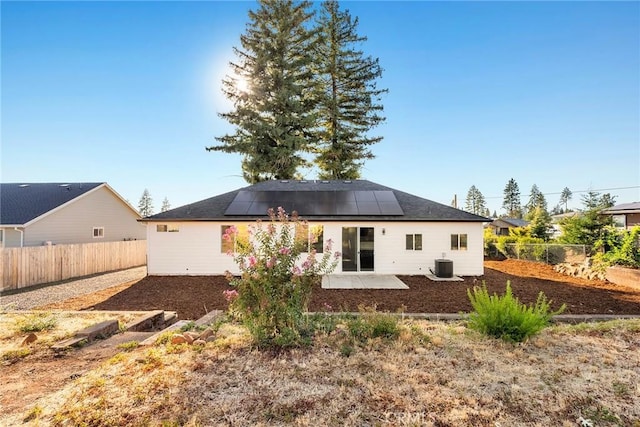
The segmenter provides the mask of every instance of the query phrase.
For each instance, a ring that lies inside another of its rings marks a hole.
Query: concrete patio
[[[322,279],[322,288],[325,289],[408,289],[410,288],[394,275],[325,275]]]

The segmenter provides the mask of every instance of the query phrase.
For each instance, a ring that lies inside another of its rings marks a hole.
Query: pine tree
[[[378,60],[364,54],[357,46],[368,39],[357,34],[358,18],[352,19],[348,10],[340,11],[338,1],[327,1],[322,3],[321,10],[317,22],[321,42],[318,46],[317,57],[319,64],[320,101],[318,110],[320,122],[319,145],[316,149],[316,164],[320,170],[319,177],[323,179],[359,179],[363,160],[375,157],[368,147],[383,140],[381,136],[371,137],[367,132],[385,120],[380,114],[384,108],[380,103],[380,96],[388,90],[376,88],[376,80],[383,74]]]
[[[601,196],[598,192],[591,190],[587,194],[582,197],[582,202],[585,208],[580,214],[572,217],[564,218],[560,223],[562,231],[561,242],[572,244],[594,245],[598,239],[602,237],[604,228],[613,224],[613,217],[610,215],[601,215],[600,210],[613,206],[615,202],[615,198],[608,193]]]
[[[306,28],[313,15],[309,10],[311,5],[309,1],[295,2],[288,0],[259,0],[259,10],[249,12],[250,21],[244,34],[240,38],[241,48],[233,48],[239,61],[230,64],[236,76],[227,76],[223,81],[223,92],[233,102],[235,110],[219,115],[236,127],[235,133],[216,138],[222,145],[208,147],[207,150],[243,154],[242,169],[245,180],[252,183],[270,179],[291,179],[299,176],[298,170],[308,164],[304,156],[315,145],[314,130],[317,126],[316,117],[316,82],[314,78],[314,56],[317,40],[315,32]]]
[[[528,203],[525,206],[525,216],[529,221],[534,216],[535,212],[538,207],[542,208],[545,211],[547,211],[547,204],[546,199],[542,192],[539,189],[535,183],[531,189]]]
[[[528,227],[530,231],[530,236],[543,239],[546,241],[549,237],[549,232],[551,228],[551,224],[552,220],[549,214],[546,209],[541,206],[537,206],[532,210],[530,217],[530,223]]]
[[[171,205],[168,200],[167,197],[165,197],[162,203],[161,212],[165,212],[171,209]]]
[[[473,184],[468,191],[466,199],[465,208],[466,211],[477,215],[484,215],[486,210],[485,199],[481,192]]]
[[[138,207],[139,212],[142,217],[146,217],[154,214],[153,201],[147,188],[145,188],[139,202]]]
[[[571,190],[567,187],[565,187],[562,191],[560,196],[560,200],[559,202],[561,205],[564,204],[564,212],[568,212],[568,201],[572,199],[573,192],[572,194]]]
[[[520,191],[517,183],[512,177],[508,182],[504,190],[504,194],[503,207],[506,210],[508,217],[515,218],[522,218],[522,211],[520,197]]]

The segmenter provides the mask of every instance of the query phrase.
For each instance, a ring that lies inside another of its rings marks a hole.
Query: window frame
[[[104,238],[104,226],[100,226],[96,227],[93,227],[92,232],[93,239]]]
[[[422,233],[412,233],[414,234],[407,233],[405,236],[405,250],[419,251],[423,251],[423,242]]]
[[[236,253],[238,245],[238,237],[242,238],[246,237],[248,240],[249,236],[249,231],[248,224],[240,224],[235,223],[231,224],[220,224],[220,253],[223,254]],[[233,241],[229,241],[224,239],[224,235],[227,229],[232,228],[230,227],[234,227],[238,230],[238,234],[234,236]]]
[[[456,234],[452,233],[450,238],[451,248],[452,251],[468,251],[468,233],[462,233]]]
[[[301,245],[305,250],[306,254],[315,249],[316,253],[323,253],[324,249],[324,228],[322,224],[315,224],[317,225],[298,223],[295,227],[294,234],[294,242]],[[319,233],[315,234],[318,229]]]

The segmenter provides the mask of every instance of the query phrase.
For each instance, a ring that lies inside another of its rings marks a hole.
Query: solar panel
[[[300,190],[299,186],[295,191],[240,191],[225,211],[225,215],[242,216],[265,216],[269,208],[283,207],[287,212],[297,211],[300,216],[375,216],[388,215],[393,216],[404,215],[393,191],[355,191],[351,190],[339,191],[317,190]]]

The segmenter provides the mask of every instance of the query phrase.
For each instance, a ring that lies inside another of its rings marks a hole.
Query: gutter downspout
[[[23,247],[24,235],[24,230],[21,230],[17,228],[19,227],[14,227],[14,230],[20,232],[21,237],[20,238],[20,247]]]

